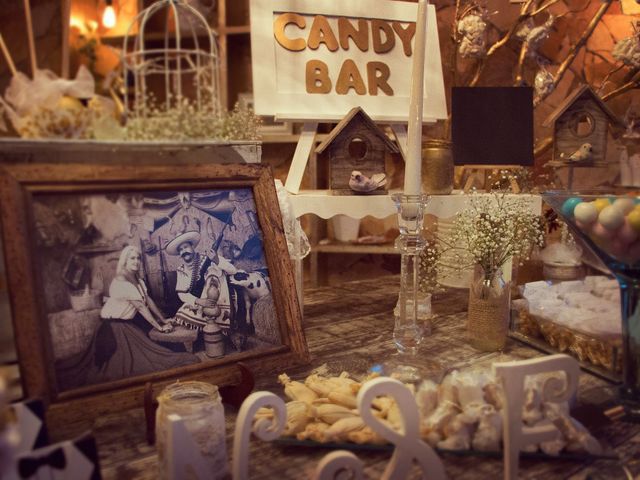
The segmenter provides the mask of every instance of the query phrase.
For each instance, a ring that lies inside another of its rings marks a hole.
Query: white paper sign
[[[415,27],[417,3],[386,0],[251,0],[251,37],[253,81],[256,114],[274,116],[284,120],[304,120],[339,121],[353,106],[361,106],[373,120],[397,123],[406,122],[408,117],[412,58],[414,51]],[[429,5],[428,12],[425,68],[423,120],[428,121],[447,118],[435,8]]]

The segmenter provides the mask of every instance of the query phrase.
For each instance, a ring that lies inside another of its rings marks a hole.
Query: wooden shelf
[[[365,244],[342,242],[326,239],[311,248],[315,251],[320,253],[365,254],[399,254],[392,243],[382,244]]]

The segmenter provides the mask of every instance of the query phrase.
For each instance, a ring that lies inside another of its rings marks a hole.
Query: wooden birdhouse
[[[387,194],[383,185],[371,191],[365,192],[357,192],[352,190],[348,184],[353,171],[359,171],[365,177],[369,178],[379,174],[386,174],[385,163],[386,152],[398,153],[399,149],[360,107],[354,107],[332,131],[326,140],[317,147],[316,153],[320,154],[327,150],[330,160],[330,188],[334,194],[354,194],[358,193],[381,194]]]
[[[617,126],[622,126],[622,123],[591,88],[585,85],[576,90],[566,98],[544,122],[542,126],[554,126],[554,140],[553,163],[572,163],[576,165],[591,166],[597,166],[605,162],[608,127],[610,123]]]

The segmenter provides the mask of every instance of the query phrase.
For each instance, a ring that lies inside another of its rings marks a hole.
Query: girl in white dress
[[[155,342],[148,337],[146,325],[166,333],[173,328],[148,294],[146,285],[140,275],[141,257],[140,251],[136,247],[128,246],[122,250],[117,266],[116,275],[109,288],[109,297],[101,311],[102,321],[86,351],[74,357],[58,362],[57,367],[59,389],[64,390],[102,382],[112,381],[169,369],[199,362],[198,356],[185,352],[175,352]]]

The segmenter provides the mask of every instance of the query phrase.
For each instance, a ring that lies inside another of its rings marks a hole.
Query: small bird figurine
[[[350,175],[349,186],[354,192],[361,193],[366,193],[371,192],[386,184],[386,175],[382,173],[375,174],[370,178],[364,175],[359,171],[353,170]]]
[[[567,159],[572,162],[580,163],[589,161],[592,157],[593,149],[592,145],[589,143],[583,143],[580,148],[570,155],[567,158],[564,153],[560,155],[562,159]]]

